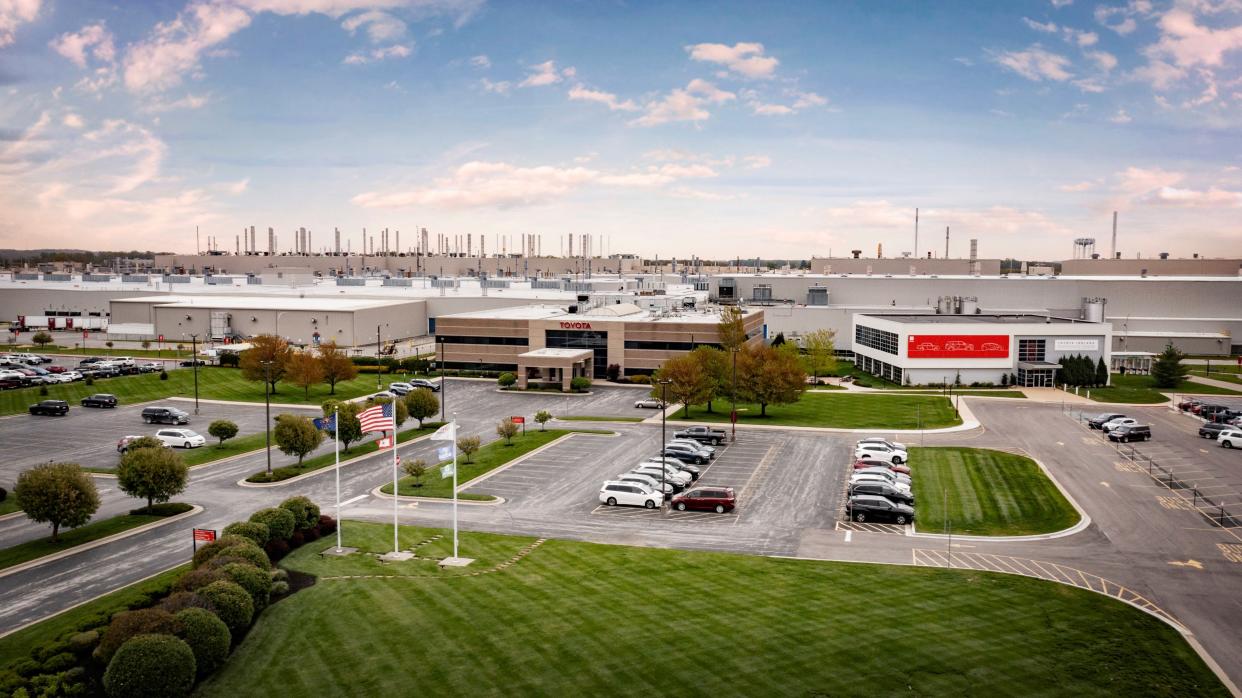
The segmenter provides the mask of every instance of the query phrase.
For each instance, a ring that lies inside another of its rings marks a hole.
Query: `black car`
[[[207,362],[203,360],[182,360],[179,365],[182,367],[205,366],[207,365]]]
[[[1118,418],[1126,417],[1126,415],[1119,413],[1103,413],[1089,420],[1088,423],[1089,428],[1094,429],[1100,429],[1106,423]]]
[[[1150,425],[1123,425],[1111,430],[1108,434],[1108,438],[1112,441],[1122,442],[1141,441],[1151,440],[1152,436]]]
[[[174,408],[160,407],[150,407],[142,409],[142,420],[148,424],[157,423],[174,424],[188,424],[190,420],[188,413]]]
[[[850,485],[849,496],[862,495],[873,495],[885,498],[897,503],[913,506],[915,502],[913,494],[896,488],[886,482],[876,481],[861,481]]]
[[[914,520],[915,516],[914,508],[905,504],[894,502],[882,496],[859,494],[849,498],[846,507],[846,513],[849,518],[857,522],[886,521],[903,525]]]
[[[82,407],[115,408],[118,403],[116,396],[111,394],[95,394],[82,399],[80,403]]]
[[[84,359],[79,362],[79,366],[88,366],[92,364],[104,361],[104,357],[89,357]]]
[[[1229,425],[1219,422],[1208,422],[1201,425],[1198,430],[1198,435],[1201,437],[1215,440],[1222,430],[1230,428]]]
[[[67,414],[69,410],[69,406],[67,402],[63,400],[44,400],[29,407],[29,414],[34,415],[63,416]]]

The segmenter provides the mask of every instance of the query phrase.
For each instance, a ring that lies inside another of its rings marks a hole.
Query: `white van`
[[[1222,430],[1218,435],[1217,440],[1218,444],[1225,448],[1242,448],[1242,429],[1236,428],[1230,428]]]

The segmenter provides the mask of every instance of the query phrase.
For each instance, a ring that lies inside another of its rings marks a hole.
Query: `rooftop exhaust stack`
[[[1117,259],[1116,249],[1117,235],[1117,230],[1118,212],[1114,210],[1113,214],[1110,256]]]
[[[949,259],[950,228],[946,225],[945,242],[945,253],[944,255],[945,259]]]

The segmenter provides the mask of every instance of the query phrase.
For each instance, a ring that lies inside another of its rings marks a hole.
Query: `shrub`
[[[613,363],[608,365],[606,368],[606,374],[607,380],[615,382],[620,377],[621,369],[621,365]]]
[[[31,652],[31,657],[40,663],[55,655],[59,654],[68,650],[68,644],[65,642],[50,641],[36,646]]]
[[[0,502],[4,502],[7,498],[8,493],[6,488],[0,487]]]
[[[208,585],[199,591],[200,595],[208,599],[214,607],[216,615],[223,621],[235,637],[239,636],[249,627],[254,615],[254,603],[251,597],[244,588],[232,581],[222,580]]]
[[[176,617],[183,627],[179,636],[191,649],[195,659],[197,675],[200,679],[210,674],[220,667],[227,658],[231,644],[231,637],[228,627],[212,612],[199,608],[189,608],[177,613]]]
[[[235,562],[240,562],[248,564],[265,571],[270,570],[271,566],[269,558],[263,550],[253,545],[239,545],[229,548],[209,561],[204,567],[210,569],[219,569],[223,566]]]
[[[220,441],[218,445],[222,446],[225,441],[234,437],[238,434],[239,428],[237,424],[229,420],[222,419],[211,422],[208,428],[208,434]]]
[[[636,384],[641,384],[645,385],[650,384],[651,380],[650,376],[645,374],[636,374],[629,377],[629,382]]]
[[[240,353],[231,352],[219,354],[218,365],[222,367],[231,367],[236,368],[240,366]]]
[[[300,530],[317,525],[321,511],[319,506],[305,496],[294,496],[281,503],[280,507],[293,513],[295,518],[295,528]]]
[[[168,379],[168,374],[166,370],[161,370],[160,374],[159,375],[159,380],[163,381],[167,381]]]
[[[100,632],[96,630],[90,630],[76,633],[70,637],[67,644],[70,651],[78,655],[83,656],[89,655],[98,645],[101,638]]]
[[[257,511],[250,516],[250,521],[266,524],[269,529],[269,542],[273,540],[284,540],[290,537],[295,529],[296,520],[294,514],[283,508],[268,508]]]
[[[231,523],[222,530],[225,535],[233,535],[242,537],[252,541],[255,545],[260,546],[265,545],[270,536],[270,533],[267,525],[262,523],[249,521]]]
[[[592,384],[591,379],[584,376],[573,377],[570,383],[571,390],[575,392],[583,392],[589,390]]]
[[[63,652],[50,657],[43,662],[43,672],[51,674],[66,671],[78,664],[78,659],[74,654],[67,652]]]
[[[25,677],[33,676],[41,672],[41,664],[32,659],[25,659],[18,662],[12,666],[12,670],[19,675]]]
[[[224,566],[221,570],[229,579],[245,589],[252,599],[255,614],[259,613],[268,603],[272,581],[269,572],[244,562],[236,562]]]
[[[132,639],[120,648],[108,666],[103,678],[104,687],[108,695],[117,698],[142,698],[148,696],[159,698],[189,695],[194,683],[196,672],[195,656],[190,646],[180,638],[167,635],[140,635]]]
[[[170,595],[161,601],[158,607],[172,614],[176,614],[187,609],[194,608],[210,611],[214,610],[211,604],[207,599],[192,591],[179,591]],[[210,581],[215,581],[224,578],[222,574]]]
[[[94,385],[94,381],[93,377],[89,376],[88,376],[84,378],[84,384],[88,386]]]
[[[310,542],[319,539],[321,536],[317,525],[299,531],[303,536],[306,542]]]
[[[193,556],[193,567],[197,568],[226,549],[238,545],[253,545],[253,542],[246,538],[239,536],[226,534],[216,540],[206,544],[198,549]]]
[[[175,587],[176,591],[185,592],[194,591],[217,581],[224,580],[225,577],[219,570],[206,567],[200,567],[184,574],[177,581]]]
[[[319,531],[324,535],[335,532],[337,528],[337,523],[335,519],[329,515],[324,514],[320,516],[319,523]]]
[[[287,541],[279,539],[275,539],[268,542],[265,547],[265,551],[270,559],[274,562],[278,561],[288,554],[290,547]]]
[[[48,396],[49,392],[47,386],[43,385],[39,388],[38,394],[41,396]]]
[[[290,549],[295,549],[303,545],[306,541],[305,537],[300,530],[294,532],[287,541]]]
[[[181,628],[174,616],[166,611],[155,608],[149,608],[118,613],[113,618],[95,651],[95,657],[105,664],[109,662],[122,645],[135,636],[146,634],[175,634]]]
[[[503,388],[513,386],[517,381],[516,376],[510,372],[503,372],[498,378],[498,385]]]
[[[168,517],[180,514],[191,510],[193,506],[187,503],[177,502],[164,502],[142,507],[130,511],[130,515],[143,515],[163,517]]]
[[[288,582],[283,580],[281,581],[276,581],[272,583],[271,592],[272,596],[282,596],[289,593],[290,588]]]
[[[287,581],[289,576],[287,571],[283,569],[278,568],[271,572],[271,578],[275,581]]]

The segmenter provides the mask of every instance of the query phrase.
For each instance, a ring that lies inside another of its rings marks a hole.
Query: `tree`
[[[409,417],[419,420],[419,428],[423,428],[423,423],[426,418],[434,416],[439,409],[439,400],[431,390],[426,388],[419,388],[407,394],[403,400]]]
[[[518,426],[510,418],[506,418],[499,423],[496,429],[498,435],[504,438],[507,446],[512,445],[512,438],[518,433]]]
[[[770,346],[776,347],[784,345],[786,343],[786,339],[782,331],[777,333]]]
[[[742,311],[737,306],[725,306],[721,312],[721,319],[717,326],[720,347],[726,352],[738,349],[745,345],[747,339],[744,324]]]
[[[1101,356],[1097,362],[1095,373],[1095,384],[1098,386],[1106,386],[1109,381],[1109,373],[1107,365],[1103,362],[1103,358]]]
[[[130,496],[146,499],[148,508],[156,502],[165,502],[184,490],[188,482],[188,468],[179,454],[170,449],[161,447],[159,448],[131,448],[122,456],[117,472],[118,488]]]
[[[75,463],[49,463],[36,466],[20,474],[14,492],[16,503],[29,519],[37,523],[50,523],[52,527],[52,541],[57,543],[60,527],[71,528],[85,524],[98,509],[100,502],[97,490],[91,478]]]
[[[150,348],[151,344],[152,343],[148,340],[143,340],[140,345],[142,349],[146,350]]]
[[[427,463],[422,459],[414,459],[416,460],[406,462],[402,464],[402,468],[410,477],[414,478],[414,487],[422,487],[421,479],[426,473],[428,469]]]
[[[613,363],[606,366],[606,377],[608,381],[617,382],[620,376],[622,368],[619,364]]]
[[[515,384],[517,380],[516,376],[510,372],[502,372],[498,378],[498,385],[502,388],[506,388]]]
[[[545,431],[545,424],[552,419],[552,414],[546,410],[540,410],[534,417],[535,421],[541,425],[541,431]]]
[[[363,437],[360,423],[357,416],[360,409],[359,403],[330,400],[323,403],[322,407],[324,418],[331,418],[336,410],[337,422],[337,430],[328,430],[329,435],[339,439],[348,453],[350,444],[359,440]]]
[[[807,371],[812,374],[814,382],[818,383],[818,377],[822,375],[830,375],[836,371],[835,345],[835,331],[827,329],[818,329],[803,335],[804,363]]]
[[[781,347],[761,346],[745,350],[739,357],[738,365],[739,381],[738,392],[741,400],[760,404],[760,416],[766,416],[766,406],[771,405],[792,404],[798,400],[806,387],[804,372],[793,345],[787,344]]]
[[[215,420],[208,426],[208,433],[213,437],[219,439],[219,446],[222,446],[224,441],[235,437],[239,430],[237,424],[228,420]]]
[[[32,342],[41,347],[41,348],[48,344],[50,344],[53,340],[52,336],[48,333],[44,331],[38,331],[32,337]]]
[[[299,467],[305,456],[316,449],[324,439],[324,434],[317,429],[309,418],[304,416],[288,414],[277,415],[276,424],[272,436],[281,452],[287,455],[297,455]]]
[[[292,350],[283,338],[273,335],[259,335],[250,339],[251,348],[241,353],[240,366],[245,379],[252,381],[269,383],[271,392],[276,393],[276,385],[285,375]],[[264,365],[270,362],[270,366]]]
[[[473,437],[462,437],[457,440],[457,448],[465,457],[467,465],[472,462],[471,458],[472,454],[478,451],[481,445],[481,441],[479,437],[475,436]]]
[[[667,387],[667,391],[675,401],[683,403],[685,411],[685,416],[689,417],[689,406],[706,402],[712,395],[714,386],[711,378],[704,369],[702,363],[694,356],[687,354],[665,360],[655,374],[655,384],[651,392],[651,396],[663,399],[663,389]],[[658,383],[667,382],[667,386]]]
[[[712,412],[712,401],[730,392],[732,380],[730,357],[727,353],[710,346],[699,346],[692,350],[691,355],[700,364],[710,383],[710,388],[705,400],[707,411]]]
[[[323,376],[322,380],[330,385],[330,394],[335,394],[335,385],[339,382],[352,380],[358,376],[357,366],[352,362],[342,349],[340,349],[335,341],[328,341],[320,344],[318,348],[318,358]]]
[[[304,352],[292,352],[286,365],[285,379],[297,386],[304,388],[304,396],[309,399],[309,387],[323,381],[323,370],[321,361],[311,353],[303,351]]]
[[[1173,346],[1170,341],[1162,352],[1158,355],[1153,363],[1151,372],[1157,388],[1176,388],[1186,377],[1189,373],[1189,368],[1182,363],[1184,355]]]

